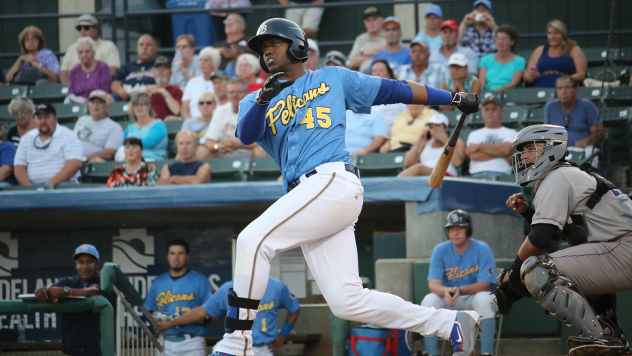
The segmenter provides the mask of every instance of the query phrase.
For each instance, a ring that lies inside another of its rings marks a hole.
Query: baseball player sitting
[[[445,233],[449,241],[443,242],[435,247],[431,256],[428,283],[431,293],[426,295],[422,301],[420,306],[458,310],[474,310],[482,316],[481,325],[482,330],[480,334],[482,355],[491,355],[493,348],[496,306],[493,295],[489,293],[491,284],[495,282],[496,267],[492,251],[485,242],[472,238],[472,225],[470,216],[466,211],[458,209],[448,213]],[[436,356],[438,339],[436,336],[431,337],[425,336],[424,341],[426,349],[426,354]]]
[[[272,356],[284,343],[298,318],[299,312],[299,302],[284,283],[269,277],[267,288],[258,308],[259,312],[254,322],[252,329],[253,349],[255,356]],[[157,331],[167,330],[174,327],[188,323],[200,322],[208,318],[213,322],[226,315],[229,307],[227,297],[229,289],[233,287],[233,281],[229,281],[221,286],[213,296],[200,307],[196,308],[179,318],[164,322],[159,322],[160,327]],[[278,331],[278,311],[281,307],[288,310],[288,315],[280,333]],[[221,341],[214,346],[214,350],[223,342]]]
[[[503,272],[498,278],[496,294],[499,311],[504,314],[509,313],[513,302],[523,297],[534,297],[538,303],[554,317],[562,321],[580,336],[568,338],[571,356],[592,355],[619,355],[629,352],[629,345],[617,320],[614,293],[632,289],[632,200],[614,185],[597,174],[589,173],[566,161],[568,136],[564,127],[552,125],[533,125],[522,130],[517,134],[512,146],[514,151],[513,161],[517,184],[524,185],[533,182],[533,207],[529,206],[523,194],[513,194],[507,201],[507,206],[522,215],[531,225],[531,231],[521,247],[512,268]],[[551,239],[565,238],[571,247],[549,254],[544,253]]]
[[[170,267],[170,271],[161,275],[154,279],[145,301],[145,307],[159,320],[178,319],[187,315],[193,309],[201,305],[211,297],[211,286],[209,280],[203,275],[188,268],[189,254],[189,244],[183,240],[177,239],[169,242],[167,260]],[[206,329],[202,322],[194,323],[184,323],[178,328],[166,330],[164,336],[165,356],[205,356],[205,341]]]

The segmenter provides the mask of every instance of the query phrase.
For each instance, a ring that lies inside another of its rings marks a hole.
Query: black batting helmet
[[[468,212],[463,210],[459,209],[451,212],[447,215],[447,222],[445,226],[445,233],[449,240],[449,235],[448,231],[449,227],[454,226],[463,226],[467,227],[467,237],[471,237],[473,232],[472,227],[471,218]]]
[[[281,18],[272,18],[262,23],[257,31],[256,35],[248,41],[248,47],[257,53],[260,57],[260,65],[265,72],[270,73],[263,58],[263,52],[261,49],[261,41],[267,36],[277,36],[291,41],[287,51],[287,57],[303,62],[307,61],[308,55],[308,43],[304,31],[295,23],[289,20]]]

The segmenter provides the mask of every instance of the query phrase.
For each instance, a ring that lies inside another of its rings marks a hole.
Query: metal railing
[[[137,313],[121,291],[113,285],[113,291],[117,298],[116,307],[116,316],[115,320],[116,328],[115,336],[116,354],[118,356],[134,355],[135,356],[153,356],[158,354],[164,356],[164,338],[161,332],[157,338]],[[138,308],[153,327],[157,327],[157,323],[151,314],[143,305],[135,307]]]

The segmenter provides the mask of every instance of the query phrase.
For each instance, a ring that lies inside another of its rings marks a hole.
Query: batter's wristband
[[[285,323],[280,333],[282,335],[287,339],[288,338],[291,331],[294,326],[295,325],[289,322],[285,322]]]

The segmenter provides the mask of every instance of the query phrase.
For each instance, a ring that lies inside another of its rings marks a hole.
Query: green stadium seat
[[[569,151],[569,153],[566,157],[566,160],[569,161],[576,163],[579,163],[583,161],[586,157],[586,155],[584,151]]]
[[[544,107],[539,107],[535,108],[530,108],[528,116],[524,123],[525,126],[527,126],[535,124],[542,124],[544,121]]]
[[[3,105],[1,106],[0,107],[0,120],[3,121],[14,121],[14,117],[13,116],[8,110],[8,105]]]
[[[521,89],[517,89],[507,90],[503,92],[502,100],[506,103],[512,103],[518,105],[539,104],[543,104],[551,100],[555,99],[555,90],[551,88],[525,88]]]
[[[122,164],[121,162],[109,161],[108,162],[98,163],[94,163],[88,164],[86,168],[82,172],[82,182],[87,183],[96,183],[105,184],[109,178],[112,170],[114,167]]]
[[[281,173],[280,169],[276,163],[273,158],[259,158],[250,160],[248,172],[248,180],[253,181],[273,181],[277,180]]]
[[[118,121],[118,123],[122,128],[124,131],[127,127],[127,126],[133,123],[135,123],[135,121],[130,120],[126,120],[124,121]]]
[[[177,148],[176,144],[174,140],[170,140],[168,141],[167,152],[167,157],[170,159],[176,158],[175,157],[177,153]]]
[[[168,160],[163,160],[157,161],[147,162],[155,165],[157,174],[158,174],[159,176],[162,171],[163,167],[169,164],[176,162],[176,160],[174,159],[166,159]]]
[[[594,65],[601,64],[603,65],[606,60],[613,61],[617,59],[619,50],[615,48],[610,48],[607,52],[606,48],[581,48],[586,57],[587,61],[589,65]]]
[[[608,93],[608,88],[605,88],[603,91],[601,87],[580,87],[578,92],[578,96],[582,98],[588,99],[596,102],[600,100],[603,94],[604,98]]]
[[[618,51],[618,55],[617,62],[620,64],[632,64],[632,48],[620,48]]]
[[[591,78],[599,80],[610,81],[614,81],[618,80],[624,70],[629,70],[629,67],[625,66],[611,66],[607,65],[604,72],[604,64],[597,66],[588,67],[587,72],[587,78]]]
[[[65,122],[60,124],[70,129],[71,130],[73,130],[76,124],[76,122]]]
[[[246,180],[246,172],[247,172],[250,160],[245,158],[221,158],[217,159],[204,160],[211,165],[211,183],[224,182],[237,182]]]
[[[79,117],[87,114],[87,105],[83,104],[52,104],[57,113],[58,122],[63,123],[72,122],[76,122]]]
[[[502,119],[502,125],[508,127],[517,128],[521,126],[525,120],[527,120],[529,113],[529,108],[525,107],[517,106],[504,106],[504,113]]]
[[[50,103],[60,103],[64,101],[68,93],[68,86],[61,84],[53,84],[49,85],[42,85],[29,87],[28,96],[35,103],[41,103],[45,102]]]
[[[610,88],[610,92],[608,96],[606,101],[610,104],[619,106],[626,105],[632,105],[632,88],[625,86],[623,87],[618,87]]]
[[[179,120],[175,121],[166,121],[164,122],[167,128],[168,135],[170,139],[175,138],[175,135],[181,130],[184,120]]]
[[[528,64],[530,58],[534,51],[533,49],[529,49],[527,50],[521,50],[517,52],[518,55],[523,57]]]
[[[26,96],[28,90],[28,86],[20,85],[11,85],[7,86],[0,86],[0,104],[8,104],[14,97],[19,96]]]
[[[466,146],[467,143],[467,140],[471,132],[476,130],[476,129],[468,127],[463,127],[460,133],[459,138],[461,138]]]
[[[481,103],[486,99],[491,96],[496,96],[502,99],[504,97],[502,96],[503,92],[502,91],[498,91],[492,90],[493,91],[485,90],[481,92]]]
[[[482,113],[480,111],[473,114],[467,115],[469,116],[465,119],[464,126],[465,127],[473,128],[475,129],[480,128],[484,126],[484,122],[482,117]],[[451,128],[455,127],[451,125]]]
[[[632,108],[628,107],[605,107],[600,112],[600,116],[604,123],[604,126],[616,126],[626,122],[632,118]]]
[[[451,129],[455,127],[462,113],[461,111],[455,108],[452,109],[448,111],[444,111],[440,112],[447,116],[448,118]],[[464,124],[464,125],[467,124],[467,119]]]
[[[127,111],[129,106],[129,102],[114,102],[109,105],[108,113],[110,118],[115,121],[120,121],[131,120]]]
[[[403,163],[405,154],[404,152],[395,152],[389,153],[382,154],[376,153],[358,156],[357,159],[357,166],[360,170],[361,177],[378,177],[395,176],[401,172],[404,167]]]

